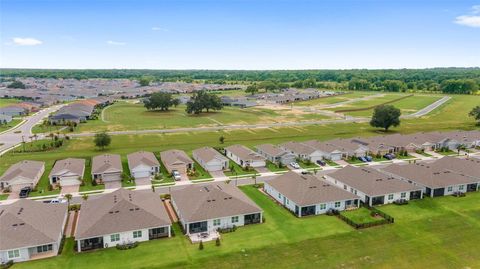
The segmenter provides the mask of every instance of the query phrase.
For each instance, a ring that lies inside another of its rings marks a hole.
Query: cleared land
[[[266,223],[239,228],[236,232],[223,234],[221,247],[215,246],[214,242],[205,243],[205,250],[199,251],[197,245],[192,245],[181,233],[178,226],[174,226],[176,237],[141,243],[137,248],[125,251],[112,248],[94,252],[77,254],[73,252],[73,241],[69,239],[61,256],[49,259],[17,264],[14,268],[114,268],[313,268],[474,268],[479,267],[478,248],[480,221],[480,204],[476,202],[480,197],[480,193],[471,193],[464,198],[446,197],[414,201],[404,206],[389,205],[380,208],[395,217],[396,223],[357,231],[334,216],[316,216],[299,219],[251,186],[245,186],[240,188],[264,210]],[[270,257],[280,257],[275,260]]]

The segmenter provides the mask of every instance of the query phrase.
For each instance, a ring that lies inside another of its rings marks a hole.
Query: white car
[[[60,198],[55,198],[49,201],[51,202],[48,203],[53,204],[59,204],[68,202],[64,199]]]
[[[294,162],[293,162],[289,164],[291,165],[289,166],[291,166],[295,169],[299,169],[300,167],[298,163]]]
[[[175,170],[171,172],[173,173],[172,174],[174,178],[176,181],[180,181],[181,180],[181,176],[179,172]]]

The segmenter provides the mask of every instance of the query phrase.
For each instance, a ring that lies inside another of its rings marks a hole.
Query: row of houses
[[[159,195],[151,192],[144,192],[119,189],[111,193],[95,196],[83,201],[77,219],[71,217],[70,221],[78,221],[74,225],[75,249],[79,252],[112,247],[163,238],[172,237],[172,221]],[[11,261],[17,262],[54,256],[58,254],[67,218],[67,204],[49,204],[25,199],[0,207],[0,231],[2,235],[0,242],[0,263]],[[217,236],[219,229],[243,226],[262,222],[264,211],[235,186],[224,183],[213,184],[193,185],[172,191],[171,196],[171,203],[178,217],[184,233],[194,242],[198,235],[208,233]]]
[[[49,122],[53,124],[63,124],[67,122],[72,122],[77,123],[84,122],[91,118],[94,113],[95,109],[99,108],[104,107],[112,103],[112,99],[105,97],[96,97],[96,98],[81,100],[71,103],[62,107],[56,112],[49,116]]]
[[[282,89],[279,93],[261,93],[254,95],[254,98],[260,101],[267,103],[284,104],[297,101],[304,101],[337,95],[344,94],[340,92],[326,91],[321,91],[313,88],[303,89],[303,90],[292,88]]]
[[[18,103],[3,107],[0,108],[0,116],[6,116],[10,118],[15,117],[19,117],[24,116],[30,114],[28,113],[36,112],[40,109],[41,105],[37,103],[31,102],[21,102],[19,103]]]
[[[381,205],[424,198],[425,196],[432,197],[443,196],[469,192],[478,191],[480,182],[480,160],[475,158],[465,159],[450,157],[445,157],[430,163],[392,164],[384,168],[378,169],[367,167],[361,167],[347,166],[332,173],[326,174],[321,178],[309,174],[305,175],[289,172],[266,181],[264,185],[264,191],[280,204],[299,217],[322,214],[332,210],[341,211],[358,207],[361,203],[370,206]]]

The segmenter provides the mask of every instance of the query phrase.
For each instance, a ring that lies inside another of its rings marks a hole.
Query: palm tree
[[[82,198],[84,201],[88,200],[89,197],[88,194],[84,194],[83,193]]]
[[[67,199],[68,206],[70,206],[70,202],[73,197],[72,198],[72,194],[65,194],[65,199]]]

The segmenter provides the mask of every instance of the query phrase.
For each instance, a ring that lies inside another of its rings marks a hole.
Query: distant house
[[[160,172],[160,164],[155,156],[152,152],[141,151],[133,153],[127,155],[128,163],[129,168],[131,176],[135,178],[147,178],[155,175]]]
[[[127,190],[121,188],[111,193],[105,194],[95,199],[90,199],[82,202],[75,234],[76,248],[78,252],[96,249],[106,248],[136,242],[141,242],[171,236],[171,221],[161,200],[158,194],[152,193]]]
[[[292,162],[295,162],[296,158],[295,154],[294,154],[274,145],[270,144],[261,144],[263,145],[258,145],[255,147],[258,153],[271,162],[276,164],[280,164],[287,165]]]
[[[323,159],[324,155],[322,152],[312,147],[302,143],[296,142],[287,142],[285,143],[280,145],[280,148],[284,149],[284,150],[293,154],[298,158],[302,159],[303,160],[307,160],[313,162],[315,162]]]
[[[332,209],[342,211],[348,208],[359,206],[359,197],[351,192],[341,189],[326,181],[318,179],[312,175],[301,175],[294,172],[287,173],[268,180],[264,184],[264,191],[282,205],[292,212],[298,217],[313,215],[323,214]]]
[[[265,167],[266,165],[265,158],[259,154],[244,146],[240,145],[233,145],[225,148],[225,155],[234,161],[234,162],[243,167]]]
[[[194,167],[194,162],[184,151],[178,150],[168,150],[160,153],[160,158],[166,169],[169,173],[172,173],[173,171],[177,171],[182,174],[186,174],[188,170],[193,169]]]
[[[26,199],[20,199],[13,203],[0,207],[0,265],[9,261],[18,262],[26,261],[34,259],[56,256],[59,250],[67,217],[67,204],[48,204]]]
[[[358,157],[365,156],[369,154],[369,150],[368,146],[367,146],[358,139],[354,138],[352,139],[336,139],[328,142],[332,145],[334,145],[339,148],[337,149],[344,155],[341,157],[348,157],[353,156]]]
[[[104,155],[99,155],[92,158],[92,179],[100,182],[104,182],[121,181],[121,178],[123,170],[122,164],[121,160],[120,155],[112,154],[102,154]]]
[[[384,172],[421,187],[426,195],[432,197],[450,195],[459,192],[463,193],[478,190],[480,183],[480,160],[474,159],[460,159],[452,157],[444,157],[432,163],[420,163],[401,165],[397,164],[393,164],[382,169]]]
[[[61,186],[81,185],[85,169],[85,160],[76,158],[66,158],[68,159],[60,160],[56,161],[49,175],[50,184],[55,185],[59,184]]]
[[[45,163],[40,161],[33,161],[25,160],[16,163],[9,168],[0,178],[0,189],[9,189],[12,191],[17,191],[25,187],[29,187],[33,189],[37,184],[43,174],[45,170]]]
[[[423,196],[423,192],[421,187],[415,185],[383,173],[377,170],[367,167],[361,167],[347,166],[327,175],[323,177],[329,182],[347,191],[349,191],[359,196],[362,202],[370,206],[386,204],[392,203],[399,200],[404,200],[421,199]]]
[[[9,106],[0,108],[0,114],[9,116],[13,117],[26,115],[28,112],[25,108],[18,106],[11,105],[13,106]]]
[[[171,194],[172,204],[178,216],[185,234],[191,234],[216,231],[217,229],[243,226],[248,224],[261,223],[263,211],[241,191],[233,185],[223,183],[221,184],[213,184],[191,185],[184,188],[172,190]]]
[[[193,158],[207,171],[221,171],[225,170],[229,168],[229,162],[228,158],[227,158],[211,147],[203,147],[192,151]]]
[[[8,115],[6,115],[0,114],[0,125],[2,124],[6,124],[12,121],[12,116]]]

